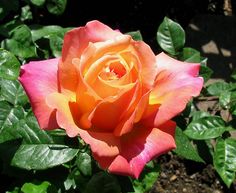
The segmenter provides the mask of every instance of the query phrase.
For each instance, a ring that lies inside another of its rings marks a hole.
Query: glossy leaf
[[[236,140],[231,138],[226,139],[224,140],[220,138],[219,138],[216,145],[214,155],[214,166],[224,182],[229,188],[235,178],[236,166]]]
[[[51,135],[47,134],[49,133],[45,131],[40,128],[36,119],[34,116],[28,116],[28,117],[18,122],[15,128],[15,130],[14,134],[23,139],[22,143],[25,144],[53,144],[54,142],[54,141]],[[13,136],[15,135],[13,134],[12,134]],[[15,138],[17,138],[16,136]]]
[[[19,72],[20,64],[19,62],[14,55],[7,51],[2,49],[0,49],[0,78],[2,78],[10,80],[15,80],[19,76]]]
[[[226,92],[222,92],[220,95],[219,100],[220,105],[224,108],[227,109],[230,107],[231,96],[231,92],[227,91]]]
[[[166,17],[165,17],[158,29],[157,36],[157,40],[161,48],[168,53],[172,55],[177,55],[181,50],[184,46],[185,42],[185,33],[182,27],[177,23]]]
[[[29,170],[41,170],[46,169],[60,165],[69,161],[73,159],[78,152],[78,150],[69,147],[64,145],[52,144],[22,144],[16,152],[11,162],[12,165],[21,168]]]
[[[16,80],[4,80],[4,79],[0,81],[1,90],[1,94],[5,100],[9,102],[15,106],[18,105],[25,105],[28,101],[28,99],[25,93],[23,88],[20,83]]]
[[[35,57],[36,55],[36,48],[32,40],[32,38],[30,30],[26,25],[21,25],[17,27],[11,32],[11,38],[7,39],[5,39],[2,43],[3,48],[10,51],[11,52],[15,55],[19,57],[24,59],[27,58]]]
[[[51,35],[50,36],[49,42],[50,40],[50,46],[53,56],[58,57],[62,56],[61,55],[62,48],[64,36],[64,33],[60,33]]]
[[[141,32],[138,30],[136,31],[128,32],[127,35],[130,35],[133,39],[137,41],[142,40],[143,40]]]
[[[86,187],[86,185],[90,178],[88,178],[82,175],[78,169],[76,168],[71,172],[70,172],[67,178],[64,182],[64,186],[66,191],[73,189],[78,189],[82,192],[84,192]]]
[[[21,8],[21,16],[20,17],[21,21],[33,20],[31,19],[33,19],[33,16],[29,5],[27,5]]]
[[[160,166],[157,164],[153,163],[153,161],[150,161],[145,167],[139,178],[140,179],[133,179],[132,182],[134,190],[135,193],[142,193],[150,191],[157,179],[159,175],[160,171]]]
[[[231,92],[230,99],[230,101],[228,105],[229,105],[229,109],[232,114],[235,115],[236,115],[236,91],[232,91],[234,92]]]
[[[50,186],[51,184],[49,182],[46,181],[42,182],[43,183],[37,185],[32,183],[26,183],[22,186],[21,191],[24,193],[45,193],[49,192],[47,190]]]
[[[14,131],[14,129],[13,125],[20,121],[20,120],[24,118],[25,115],[24,110],[23,108],[19,106],[14,108],[6,102],[4,101],[0,101],[0,143],[12,139],[12,136],[10,132],[9,131],[13,129]]]
[[[197,63],[201,62],[200,61],[200,52],[192,48],[186,47],[184,48],[183,49],[183,50],[180,55],[180,59],[183,61]]]
[[[204,162],[204,160],[199,156],[198,152],[189,139],[183,132],[179,127],[177,127],[175,133],[175,139],[177,147],[174,151],[176,154],[187,159],[199,162]]]
[[[208,67],[201,64],[199,75],[199,76],[203,77],[205,83],[210,79],[213,73],[213,70],[212,70]]]
[[[188,125],[186,130],[184,132],[187,136],[193,139],[199,140],[215,138],[221,136],[227,129],[225,126],[225,124],[222,118],[217,116],[213,116],[209,117],[204,117],[192,122]]]
[[[30,0],[33,5],[38,6],[42,6],[45,2],[47,0]]]
[[[120,185],[115,177],[105,172],[99,172],[92,176],[91,180],[88,183],[86,187],[85,193],[93,193],[97,192],[106,193],[120,193],[121,191]]]
[[[88,153],[84,152],[80,152],[82,153],[79,153],[76,161],[77,166],[83,175],[88,176],[92,175],[92,165],[91,161],[92,163],[91,157]]]
[[[215,96],[213,95],[217,96],[221,96],[219,95],[223,92],[230,91],[236,89],[236,83],[227,83],[223,81],[221,82],[216,82],[212,84],[211,84],[207,87],[207,91],[210,95]]]
[[[19,193],[20,192],[20,188],[19,187],[15,187],[12,191],[6,191],[6,193]]]
[[[6,38],[10,37],[11,31],[18,26],[23,24],[24,23],[20,20],[18,19],[14,19],[10,21],[1,25],[0,26],[0,35],[1,35]]]
[[[65,10],[67,2],[67,0],[47,0],[46,5],[47,8],[50,13],[56,15],[61,15]]]
[[[236,69],[234,69],[231,75],[231,76],[235,81],[236,79]]]
[[[195,121],[201,118],[206,117],[210,117],[211,116],[208,112],[202,111],[196,111],[191,114],[192,118],[192,121]]]
[[[70,29],[71,28],[62,28],[61,26],[53,25],[48,26],[36,25],[31,25],[29,28],[31,29],[32,37],[33,41],[37,41],[37,40],[42,38],[49,37],[49,35],[61,33],[66,31]]]

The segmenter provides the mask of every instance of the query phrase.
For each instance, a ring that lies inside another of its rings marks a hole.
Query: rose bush
[[[174,59],[163,53],[155,55],[147,44],[142,41],[134,41],[129,35],[125,35],[118,31],[112,29],[98,21],[90,21],[83,27],[77,28],[70,31],[65,35],[61,58],[52,59],[41,61],[34,61],[21,67],[20,81],[24,88],[30,100],[34,112],[41,128],[46,129],[64,128],[69,137],[74,137],[78,135],[90,146],[94,157],[102,168],[114,173],[133,176],[137,178],[147,162],[157,156],[175,148],[174,134],[176,125],[171,119],[182,111],[191,97],[199,95],[204,80],[198,76],[200,64],[181,62]]]

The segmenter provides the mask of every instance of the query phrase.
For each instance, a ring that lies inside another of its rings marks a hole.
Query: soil
[[[236,193],[236,182],[228,189],[223,183],[211,164],[205,164],[199,163],[192,161],[186,160],[176,156],[171,153],[162,156],[157,159],[160,164],[161,168],[161,173],[153,187],[150,193]]]

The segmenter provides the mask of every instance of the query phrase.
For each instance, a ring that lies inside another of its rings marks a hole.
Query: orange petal
[[[113,131],[119,122],[122,115],[126,110],[130,104],[134,96],[135,91],[138,85],[136,84],[130,84],[130,86],[122,91],[123,92],[120,92],[118,96],[112,96],[105,99],[98,104],[93,112],[90,117],[92,123],[96,130],[97,131]]]
[[[135,41],[134,40],[133,45],[137,53],[138,57],[140,61],[140,65],[138,68],[139,71],[141,75],[142,80],[141,81],[145,86],[146,87],[150,89],[151,88],[152,88],[157,74],[157,70],[156,59],[154,54],[150,47],[145,43],[142,41]]]
[[[60,64],[59,76],[59,80],[61,84],[62,89],[65,89],[74,92],[77,88],[78,80],[76,77],[76,69],[74,65],[72,63],[72,59],[75,58],[79,58],[90,42],[97,42],[104,41],[115,38],[117,36],[121,35],[121,33],[113,30],[107,26],[103,24],[98,21],[92,21],[87,23],[84,27],[80,27],[72,30],[66,33],[64,40],[62,51],[62,61]]]
[[[121,136],[130,132],[132,132],[135,123],[137,123],[141,118],[148,104],[149,97],[149,93],[145,93],[138,102],[138,104],[134,103],[136,104],[134,108],[131,108],[130,112],[128,109],[127,111],[123,116],[122,120],[119,122],[114,131],[114,135],[117,136]]]
[[[60,127],[65,129],[68,135],[68,136],[73,137],[80,135],[80,136],[86,143],[90,145],[92,152],[98,156],[114,156],[118,154],[119,152],[120,141],[119,138],[113,136],[113,134],[107,133],[100,133],[90,132],[87,130],[80,129],[77,124],[78,118],[79,120],[80,115],[77,108],[75,108],[77,104],[70,104],[67,97],[59,93],[54,93],[47,97],[47,102],[51,107],[56,109],[56,113],[57,121]]]

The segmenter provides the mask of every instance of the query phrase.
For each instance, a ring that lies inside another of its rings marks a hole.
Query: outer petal
[[[188,101],[194,96],[199,95],[203,85],[203,79],[200,77],[195,77],[198,75],[200,64],[194,63],[189,63],[178,61],[170,57],[163,53],[156,56],[158,71],[156,80],[155,87],[151,93],[149,103],[152,105],[159,104],[160,106],[155,118],[155,126],[162,124],[168,120],[172,118],[184,110]]]
[[[101,167],[106,168],[112,173],[124,175],[129,175],[133,177],[138,178],[140,174],[146,163],[155,157],[160,155],[176,147],[174,139],[175,123],[169,120],[168,122],[160,126],[160,129],[155,128],[151,129],[140,128],[136,128],[136,132],[127,135],[121,138],[121,150],[119,155],[115,157],[104,157],[94,156],[97,161],[99,162]]]
[[[88,130],[84,130],[79,128],[77,124],[77,120],[80,116],[80,112],[78,111],[78,107],[76,103],[71,103],[66,96],[63,95],[59,93],[52,93],[51,95],[47,97],[47,102],[51,107],[56,109],[57,110],[56,115],[57,121],[60,127],[65,129],[68,135],[68,136],[73,137],[77,136],[79,134],[84,141],[88,144],[90,145],[92,152],[99,156],[114,156],[118,155],[120,143],[118,138],[109,133],[99,133],[91,132]]]
[[[48,94],[58,91],[58,86],[57,73],[59,58],[34,62],[30,62],[30,63],[22,66],[21,69],[19,80],[23,86],[27,94],[32,105],[33,112],[35,114],[41,128],[50,129],[58,128],[58,126],[55,117],[55,111],[51,108],[45,103],[45,99]]]
[[[84,49],[88,46],[89,42],[95,43],[96,42],[100,42],[112,39],[123,34],[119,32],[111,29],[111,28],[104,24],[98,21],[94,20],[89,22],[84,26],[86,27],[80,27],[72,30],[68,32],[65,36],[63,48],[62,53],[62,59],[63,61],[68,58],[74,58],[80,56]]]
[[[78,83],[78,79],[76,77],[76,69],[74,65],[72,63],[72,59],[75,58],[80,58],[82,52],[83,52],[90,42],[94,43],[95,42],[105,41],[113,38],[119,35],[121,35],[121,33],[113,30],[107,26],[103,24],[98,21],[92,21],[87,23],[85,27],[82,27],[74,29],[65,34],[62,52],[62,62],[60,65],[59,77],[62,88],[66,89],[70,91],[75,91],[77,87],[76,87]]]

